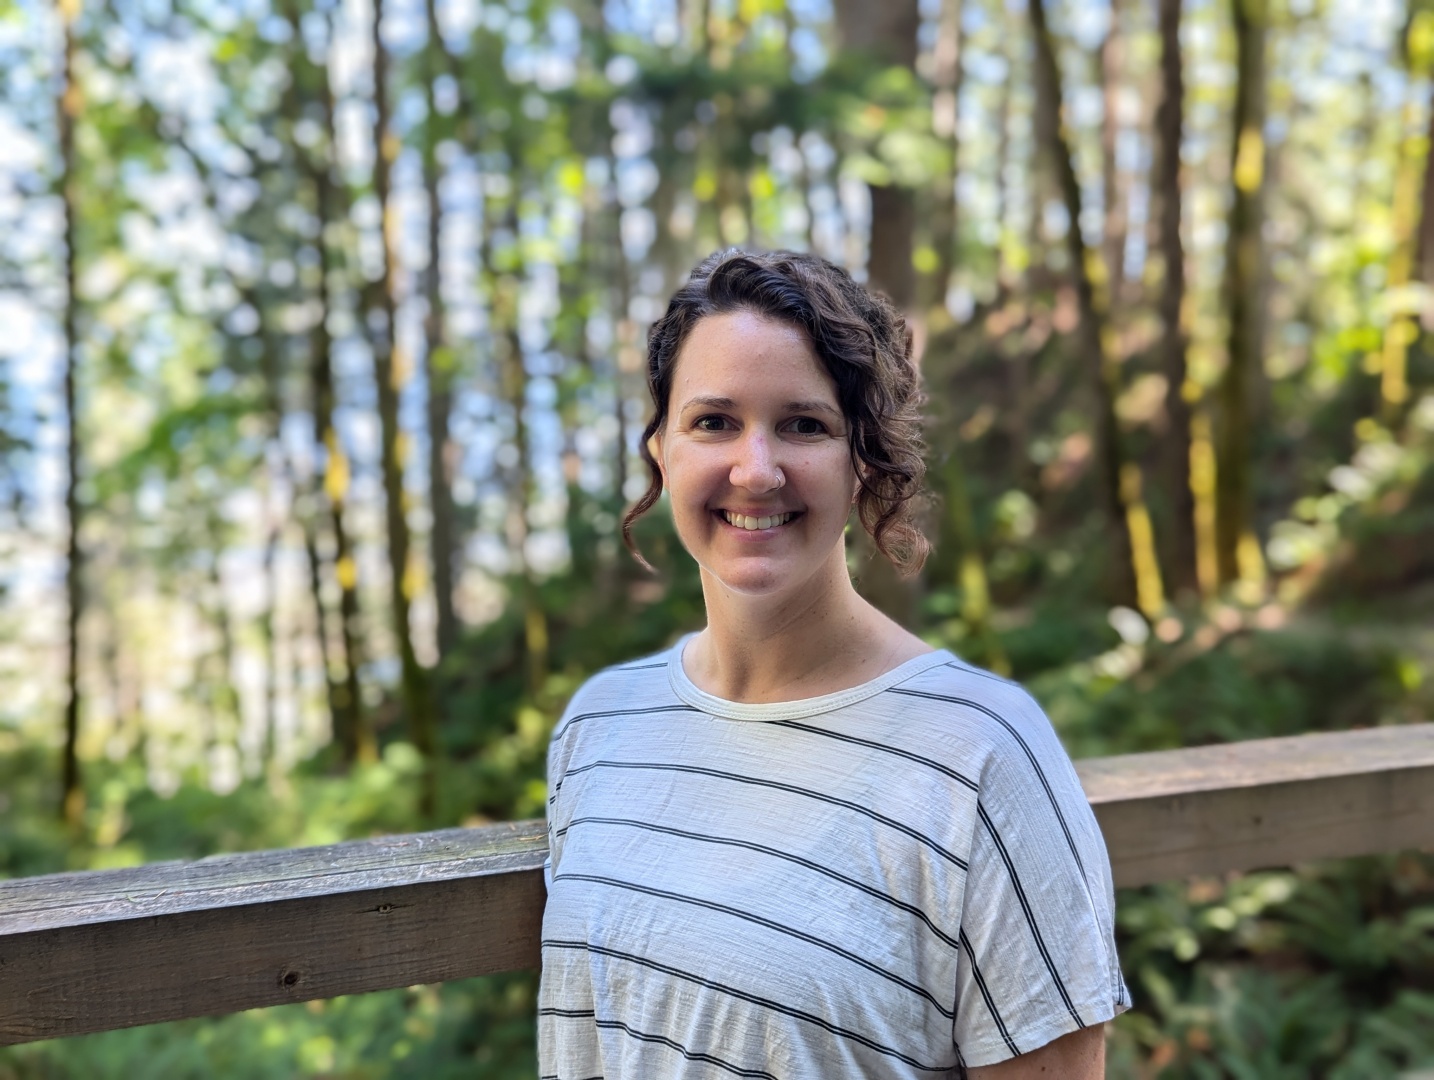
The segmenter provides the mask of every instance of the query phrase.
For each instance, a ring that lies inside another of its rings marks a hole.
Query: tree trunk
[[[257,751],[255,764],[260,770],[267,757],[272,734],[276,730],[280,692],[278,667],[277,616],[280,600],[278,555],[284,531],[285,517],[277,502],[275,477],[283,451],[279,441],[279,429],[282,422],[282,407],[277,390],[278,380],[270,380],[272,428],[268,451],[276,456],[273,460],[266,455],[264,475],[260,487],[266,532],[261,571],[264,582],[264,607],[259,616],[259,628],[264,650],[265,685],[264,694],[264,732]],[[266,342],[266,351],[274,350],[274,343]]]
[[[956,181],[960,172],[959,102],[963,78],[961,20],[963,0],[943,0],[934,52],[933,77],[933,130],[937,138],[945,142],[950,152],[952,165],[950,171],[940,177],[932,219],[932,243],[936,253],[936,268],[931,276],[929,306],[936,309],[937,315],[945,309],[946,298],[956,264],[960,222],[956,191]]]
[[[454,370],[453,353],[446,343],[440,268],[441,206],[437,158],[435,82],[438,75],[436,53],[444,49],[434,0],[426,0],[428,39],[423,51],[425,61],[424,88],[427,108],[423,146],[423,170],[428,209],[428,266],[423,280],[427,309],[425,324],[425,374],[428,392],[427,408],[429,433],[429,495],[431,514],[430,549],[437,614],[437,642],[440,662],[458,646],[459,628],[454,602],[456,557],[455,548],[456,528],[452,486],[458,448],[449,435]]]
[[[80,12],[80,0],[62,0],[60,10],[63,27],[62,68],[57,114],[61,171],[59,182],[63,215],[65,300],[63,327],[65,362],[63,390],[67,423],[65,504],[67,515],[66,554],[66,693],[60,815],[71,826],[79,826],[85,806],[77,749],[80,705],[79,672],[79,628],[83,605],[83,551],[79,540],[83,521],[79,490],[79,418],[76,385],[81,352],[78,338],[77,255],[78,180],[75,156],[75,127],[82,105],[81,91],[75,81],[76,25]]]
[[[1223,297],[1229,321],[1227,364],[1218,387],[1221,425],[1217,436],[1216,521],[1220,581],[1225,584],[1240,582],[1256,589],[1263,576],[1263,562],[1253,523],[1252,436],[1256,379],[1260,376],[1262,364],[1261,313],[1263,301],[1262,240],[1264,176],[1266,168],[1264,129],[1266,106],[1266,0],[1231,0],[1237,50],[1237,79],[1233,119],[1232,200],[1228,229]]]
[[[944,0],[935,44],[933,80],[935,95],[933,109],[934,134],[948,143],[953,167],[942,177],[932,217],[932,243],[938,257],[929,288],[930,306],[934,308],[933,323],[945,313],[945,301],[956,259],[960,218],[955,186],[959,173],[959,103],[963,72],[961,26],[962,0]],[[956,585],[962,598],[962,617],[980,650],[978,660],[1003,675],[1011,673],[1002,645],[990,626],[991,609],[988,576],[975,525],[975,518],[958,436],[946,464],[943,488],[951,532],[959,551],[959,569]]]
[[[411,359],[404,354],[397,340],[396,303],[398,267],[398,213],[391,199],[391,168],[398,151],[398,138],[388,130],[388,59],[382,39],[383,0],[374,0],[371,28],[375,114],[373,137],[375,155],[373,181],[382,228],[383,275],[369,306],[370,326],[374,312],[381,314],[381,329],[373,329],[371,340],[381,433],[381,468],[385,502],[385,525],[390,568],[389,582],[395,644],[400,653],[402,701],[411,741],[425,761],[420,813],[429,818],[436,804],[436,724],[427,671],[418,663],[410,621],[412,577],[410,573],[410,541],[403,476],[405,442],[398,415],[401,392],[410,377]]]
[[[322,489],[327,502],[334,545],[334,573],[340,592],[340,643],[343,655],[345,686],[344,703],[348,736],[344,746],[346,760],[364,762],[377,759],[377,744],[363,703],[359,674],[363,661],[357,567],[345,514],[351,475],[348,458],[333,419],[336,401],[332,367],[332,344],[326,321],[332,306],[332,275],[335,269],[330,246],[321,239],[321,317],[317,323],[312,375],[315,440],[324,450],[325,471]],[[332,86],[326,72],[323,86],[328,135],[328,159],[315,171],[315,180],[320,222],[333,222],[345,208],[334,205],[336,191],[332,176],[337,164],[337,136]]]
[[[214,604],[207,611],[218,637],[218,653],[211,653],[205,666],[213,668],[212,694],[207,701],[206,752],[224,744],[237,746],[242,725],[242,703],[235,679],[236,665],[235,636],[221,570],[222,552],[220,537],[223,533],[222,525],[216,513],[209,518],[208,533],[213,539],[213,550],[209,563],[209,585]]]
[[[997,113],[997,162],[995,219],[998,229],[996,269],[997,278],[995,307],[1003,307],[1009,300],[1017,274],[1016,268],[1010,265],[1008,257],[1008,236],[1015,232],[1010,220],[1013,201],[1010,197],[1007,175],[1012,159],[1012,141],[1010,137],[1012,99],[1018,76],[1015,70],[1015,50],[1007,49],[1002,52],[1008,66],[1008,77],[1001,88]],[[1023,441],[1020,446],[1023,453],[1026,448]]]
[[[327,704],[330,720],[332,739],[342,745],[344,708],[346,704],[344,684],[335,676],[336,668],[329,639],[327,607],[323,597],[323,563],[319,548],[312,503],[298,515],[309,577],[309,585],[320,664],[324,674]],[[271,745],[266,749],[265,760],[272,760],[277,743],[271,730]]]
[[[1417,250],[1414,266],[1414,274],[1416,279],[1426,284],[1434,284],[1434,153],[1426,152],[1424,158],[1423,177],[1420,192],[1419,224],[1417,234]],[[1428,106],[1428,125],[1426,133],[1426,147],[1434,147],[1434,87],[1431,87],[1431,96]]]
[[[1112,567],[1112,599],[1118,603],[1137,605],[1148,618],[1154,618],[1164,606],[1163,586],[1153,546],[1153,534],[1143,496],[1139,465],[1126,459],[1115,407],[1120,387],[1120,371],[1109,332],[1108,278],[1099,253],[1087,248],[1080,227],[1082,198],[1063,124],[1062,90],[1053,41],[1045,17],[1044,0],[1030,0],[1029,8],[1035,40],[1035,77],[1037,89],[1036,128],[1052,163],[1068,218],[1066,241],[1080,314],[1078,342],[1082,353],[1094,367],[1097,404],[1097,477],[1115,558]]]
[[[320,315],[311,337],[310,384],[314,444],[323,454],[323,480],[316,480],[313,496],[327,505],[329,526],[332,534],[334,575],[339,589],[340,643],[344,677],[334,702],[333,722],[344,760],[350,763],[376,760],[378,750],[363,707],[359,677],[361,662],[357,568],[346,520],[346,502],[350,484],[350,465],[334,422],[335,397],[330,337],[326,324],[331,305],[329,281],[332,268],[328,247],[321,237]],[[320,221],[330,221],[331,183],[327,168],[320,167],[315,171]],[[316,616],[322,631],[324,614],[317,581],[315,585]],[[320,572],[311,565],[311,574]],[[318,558],[316,547],[311,558]]]
[[[334,423],[335,395],[332,368],[332,342],[327,325],[333,305],[334,258],[327,233],[346,214],[331,173],[336,166],[337,137],[333,94],[326,61],[318,67],[310,61],[306,48],[293,49],[294,80],[302,101],[312,94],[321,109],[326,142],[324,150],[296,148],[296,156],[310,184],[320,228],[315,241],[319,257],[318,298],[319,312],[310,334],[308,380],[315,454],[321,456],[322,472],[314,470],[308,478],[310,512],[301,516],[315,619],[328,690],[332,732],[346,763],[376,761],[376,745],[363,708],[359,675],[361,661],[357,572],[346,522],[345,507],[350,478],[349,463]],[[327,609],[323,599],[324,566],[318,539],[318,516],[324,513],[333,539],[333,571],[339,591],[341,675],[336,675],[329,650]],[[302,40],[297,7],[291,2],[284,7],[295,41]],[[331,22],[328,34],[330,54],[335,36]],[[297,490],[299,470],[290,468]]]
[[[1408,348],[1418,337],[1417,306],[1401,295],[1412,280],[1424,280],[1422,261],[1429,257],[1427,251],[1421,253],[1426,225],[1420,215],[1434,195],[1434,175],[1430,175],[1434,157],[1415,125],[1415,95],[1424,90],[1426,70],[1423,53],[1411,47],[1414,12],[1412,4],[1403,44],[1407,83],[1401,118],[1401,133],[1396,170],[1392,214],[1393,249],[1386,271],[1386,290],[1390,297],[1390,308],[1380,360],[1380,419],[1389,430],[1397,430],[1410,394],[1408,379]],[[1434,134],[1434,114],[1429,119],[1429,132]]]
[[[1183,311],[1185,300],[1185,256],[1181,231],[1183,197],[1181,163],[1184,88],[1183,67],[1179,38],[1182,0],[1159,0],[1161,99],[1156,118],[1158,155],[1153,200],[1158,208],[1160,252],[1164,278],[1159,304],[1162,327],[1160,350],[1167,379],[1166,408],[1168,427],[1163,446],[1165,480],[1171,511],[1171,522],[1167,576],[1175,594],[1191,594],[1199,592],[1195,540],[1195,504],[1191,481],[1191,403],[1187,365],[1188,332]]]
[[[529,534],[528,515],[534,495],[526,408],[527,370],[518,325],[519,300],[522,286],[522,263],[498,286],[505,296],[501,307],[507,347],[503,351],[502,386],[514,418],[514,445],[517,452],[509,483],[508,541],[518,566],[519,599],[523,616],[524,642],[528,693],[536,699],[542,692],[549,666],[549,638],[548,625],[527,556],[526,545]],[[517,210],[520,199],[519,180],[515,177],[507,214],[507,225],[515,241],[521,234]]]
[[[1124,284],[1124,257],[1128,224],[1127,213],[1127,196],[1118,161],[1117,150],[1120,131],[1119,101],[1124,71],[1124,43],[1120,25],[1121,11],[1119,0],[1111,0],[1108,28],[1097,55],[1103,103],[1101,130],[1103,211],[1102,247],[1108,280],[1107,289],[1113,313],[1119,310]]]
[[[999,674],[1011,675],[1010,663],[1000,639],[991,625],[991,607],[988,578],[977,532],[958,435],[958,445],[954,447],[946,464],[945,491],[949,526],[959,551],[958,569],[955,584],[961,599],[962,620],[979,650],[977,660]]]
[[[911,318],[915,317],[916,283],[913,255],[916,214],[914,192],[894,185],[873,185],[869,185],[871,212],[868,248],[868,282]],[[920,19],[918,0],[891,0],[885,3],[872,3],[867,0],[836,0],[835,11],[840,39],[851,49],[864,51],[882,63],[914,69],[917,57],[917,35]],[[915,581],[902,581],[861,528],[853,529],[859,570],[858,584],[865,597],[893,619],[912,628],[918,622],[920,595]]]

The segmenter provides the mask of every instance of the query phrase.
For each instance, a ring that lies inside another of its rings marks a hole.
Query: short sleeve
[[[562,783],[572,751],[572,718],[578,713],[587,687],[586,683],[569,702],[555,727],[549,743],[546,759],[546,781],[547,793],[545,814],[548,845],[548,852],[543,865],[545,885],[551,891],[555,872],[560,861],[566,827],[566,820],[563,812]]]
[[[545,814],[548,849],[543,865],[545,888],[551,893],[555,869],[555,865],[560,854],[557,819],[558,815],[557,803],[562,773],[561,768],[555,769],[555,759],[560,757],[560,745],[555,738],[548,748],[546,771],[547,793]],[[562,722],[555,731],[562,731]]]
[[[1068,758],[1040,708],[1022,692],[1018,706],[1007,710],[981,778],[977,816],[971,841],[959,939],[956,1018],[952,1035],[966,1066],[993,1064],[1035,1049],[1078,1029],[1107,1021],[1130,1006],[1114,944],[1114,897],[1107,853],[1095,819]]]

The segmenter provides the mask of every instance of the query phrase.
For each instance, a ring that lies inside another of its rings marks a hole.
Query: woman
[[[652,485],[624,520],[624,531],[667,490],[679,538],[700,567],[709,624],[662,654],[604,670],[579,690],[555,731],[549,754],[549,857],[539,1014],[540,1074],[565,1080],[732,1077],[1095,1077],[1103,1075],[1102,1025],[1129,1004],[1112,943],[1112,884],[1104,845],[1069,761],[1039,707],[1018,687],[930,647],[858,597],[848,574],[844,535],[853,505],[879,550],[905,573],[918,569],[928,547],[912,518],[922,474],[918,384],[902,317],[836,267],[809,254],[724,252],[701,263],[649,333],[648,382],[655,410],[643,447]]]

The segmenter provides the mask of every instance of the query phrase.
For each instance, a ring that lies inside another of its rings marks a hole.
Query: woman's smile
[[[735,512],[728,510],[717,511],[727,524],[744,532],[753,533],[771,533],[793,521],[799,515],[795,512]]]

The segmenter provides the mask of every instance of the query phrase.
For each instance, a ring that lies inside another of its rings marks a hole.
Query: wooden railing
[[[115,870],[0,881],[0,1045],[525,968],[538,964],[546,839],[541,821],[355,841],[326,847],[233,855]],[[1281,865],[1320,858],[1434,847],[1434,723],[1084,760],[1076,765],[1103,830],[1118,886]]]

